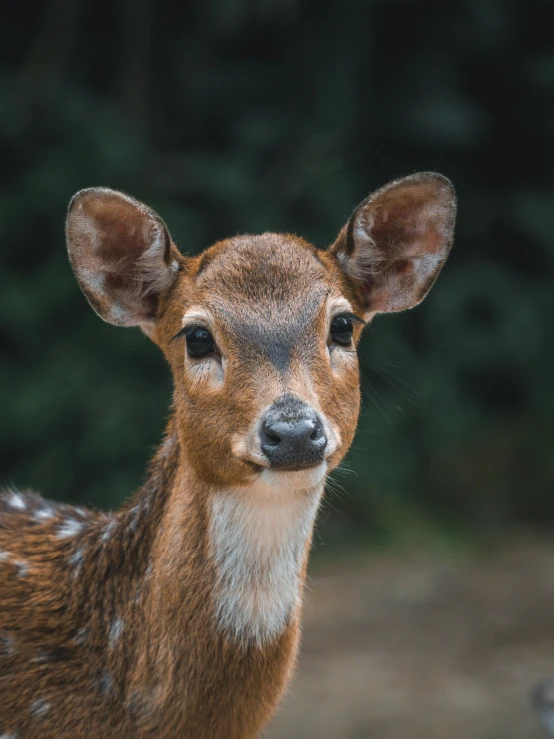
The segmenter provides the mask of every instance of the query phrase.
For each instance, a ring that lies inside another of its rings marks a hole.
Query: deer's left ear
[[[147,332],[156,321],[160,298],[173,282],[180,257],[161,218],[147,206],[120,192],[105,188],[90,188],[77,193],[70,203],[66,225],[66,232],[69,257],[77,279],[90,304],[100,317],[112,324],[126,326],[140,326]]]
[[[371,195],[357,207],[330,250],[338,259],[344,271],[360,293],[366,317],[375,313],[401,311],[415,306],[423,299],[431,287],[447,257],[452,243],[456,211],[456,199],[453,187],[448,179],[436,173],[421,173],[391,182]]]

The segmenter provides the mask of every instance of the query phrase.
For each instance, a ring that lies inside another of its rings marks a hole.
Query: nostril
[[[266,422],[263,427],[262,434],[264,444],[274,447],[279,445],[287,436],[289,432],[289,428],[290,424],[280,421],[276,421],[268,423]]]
[[[281,437],[276,433],[269,428],[264,429],[265,443],[271,445],[278,445],[281,441]]]
[[[319,425],[315,425],[315,427],[311,434],[310,433],[310,438],[312,441],[316,441],[319,437],[320,435],[321,429]]]

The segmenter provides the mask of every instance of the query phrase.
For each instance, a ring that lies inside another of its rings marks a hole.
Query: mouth
[[[297,491],[310,490],[320,485],[323,481],[327,472],[327,463],[323,460],[317,464],[307,467],[284,469],[265,468],[260,475],[260,479],[273,489],[280,491]]]
[[[326,463],[327,455],[323,458],[315,460],[310,460],[299,464],[288,466],[278,466],[271,463],[261,455],[248,455],[248,457],[244,456],[239,457],[240,461],[248,466],[253,473],[260,474],[267,472],[279,473],[280,474],[303,472],[313,470]]]
[[[273,471],[283,473],[305,471],[318,467],[322,463],[320,462],[317,463],[304,465],[300,465],[292,467],[280,468],[269,468]]]

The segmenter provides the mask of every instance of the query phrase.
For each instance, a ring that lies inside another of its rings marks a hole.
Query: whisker
[[[330,475],[331,477],[334,473],[341,474],[350,474],[355,476],[359,476],[358,475],[357,471],[347,465],[347,463],[343,461],[337,467],[333,469]]]
[[[415,401],[420,395],[403,380],[387,370],[379,366],[375,363],[369,360],[364,360],[367,365],[371,367],[371,369],[379,375],[383,381],[388,383],[392,388],[398,392],[409,402],[413,405],[415,405]],[[396,382],[401,383],[404,387],[397,385]],[[411,395],[406,391],[408,390],[411,394]],[[395,382],[391,379],[392,377]]]
[[[390,425],[393,425],[390,419],[385,412],[381,404],[384,404],[384,400],[380,394],[370,385],[369,380],[362,375],[361,380],[363,389],[367,392],[369,396],[375,406],[382,416],[385,421]]]

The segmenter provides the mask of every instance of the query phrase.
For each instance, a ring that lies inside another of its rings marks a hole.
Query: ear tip
[[[415,183],[427,183],[436,185],[440,189],[445,191],[455,198],[456,194],[455,188],[451,180],[443,174],[432,171],[426,171],[422,172],[419,172],[405,178],[405,181],[411,181]]]
[[[83,203],[89,198],[100,199],[113,198],[124,199],[128,201],[133,199],[121,192],[107,187],[97,186],[84,188],[76,192],[71,199],[68,206],[68,216],[79,202]]]
[[[74,194],[69,202],[67,213],[67,217],[68,219],[76,206],[80,203],[82,204],[89,197],[95,195],[105,188],[92,187],[88,187],[90,188],[85,188],[78,191]]]

